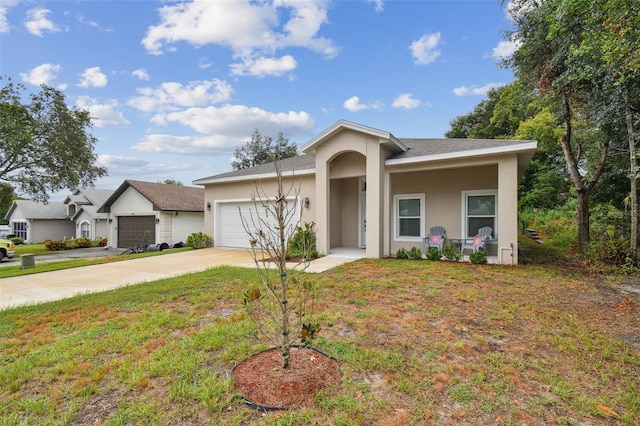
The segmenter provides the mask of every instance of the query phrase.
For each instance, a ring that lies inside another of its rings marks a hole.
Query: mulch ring
[[[243,361],[234,368],[233,372],[234,388],[240,392],[247,403],[252,407],[263,410],[278,410],[308,406],[314,403],[317,393],[326,386],[340,381],[341,375],[338,362],[329,356],[313,348],[299,347],[291,347],[289,365],[286,369],[282,367],[282,356],[280,348],[274,348],[263,351],[252,356]]]

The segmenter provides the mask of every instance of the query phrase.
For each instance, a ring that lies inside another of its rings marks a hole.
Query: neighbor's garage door
[[[251,213],[255,219],[258,211],[261,218],[266,219],[268,224],[273,228],[277,222],[274,218],[265,216],[264,208],[259,207],[256,209],[254,202],[237,202],[235,203],[219,203],[217,210],[217,235],[218,241],[214,241],[215,246],[250,248],[250,238],[243,226],[242,218],[245,218],[248,225],[253,228],[254,225],[251,219]],[[298,204],[291,200],[288,204],[294,203],[296,210],[294,214],[295,222],[299,216],[299,211]],[[290,225],[296,225],[296,223],[291,223]]]
[[[120,216],[118,219],[118,247],[127,248],[136,247],[142,243],[144,234],[146,230],[150,230],[150,244],[155,243],[155,216]]]

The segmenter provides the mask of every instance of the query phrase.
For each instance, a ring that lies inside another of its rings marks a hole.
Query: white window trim
[[[498,214],[498,189],[486,189],[482,190],[472,190],[462,191],[461,208],[461,227],[463,238],[470,238],[474,236],[467,237],[468,233],[467,228],[467,197],[471,195],[472,196],[476,196],[491,195],[495,196],[495,218],[494,223],[493,236],[494,240],[498,240],[498,223],[499,219]]]
[[[411,241],[422,242],[425,235],[425,193],[414,193],[412,194],[394,194],[394,241]],[[421,205],[420,212],[420,237],[405,237],[399,236],[399,200],[412,199],[416,199],[416,198],[420,200]]]
[[[85,220],[84,220],[79,224],[80,230],[80,236],[83,237],[84,237],[82,234],[82,227],[85,223],[87,225],[89,233],[89,236],[85,238],[87,238],[91,239],[91,224],[89,221]]]

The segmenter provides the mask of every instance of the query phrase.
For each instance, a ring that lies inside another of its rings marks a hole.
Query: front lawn
[[[356,261],[317,276],[317,309],[323,330],[315,346],[341,361],[342,383],[319,394],[315,406],[283,412],[260,413],[246,406],[235,392],[229,375],[236,364],[264,347],[241,307],[242,293],[257,279],[254,269],[221,267],[208,271],[35,306],[0,311],[0,424],[137,424],[406,425],[417,424],[518,425],[547,424],[634,425],[640,417],[640,323],[638,294],[627,284],[550,266],[503,266],[386,259]]]

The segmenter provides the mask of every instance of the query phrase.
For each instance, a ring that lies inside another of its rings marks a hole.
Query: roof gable
[[[339,133],[347,129],[377,137],[381,140],[381,145],[385,145],[393,152],[401,152],[406,151],[407,147],[397,138],[388,132],[348,121],[344,120],[341,120],[336,123],[315,137],[302,147],[302,151],[307,154],[313,154],[318,146],[324,143]]]
[[[12,215],[15,210],[19,210],[26,219],[67,219],[67,209],[65,204],[61,202],[50,202],[46,204],[30,200],[14,200],[9,210],[5,216],[7,219]]]
[[[125,180],[98,210],[101,213],[108,213],[112,204],[123,194],[126,189],[130,187],[134,189],[151,202],[155,210],[164,211],[168,210],[177,211],[204,211],[204,189],[200,188],[190,187],[168,184],[147,182],[132,180]]]

